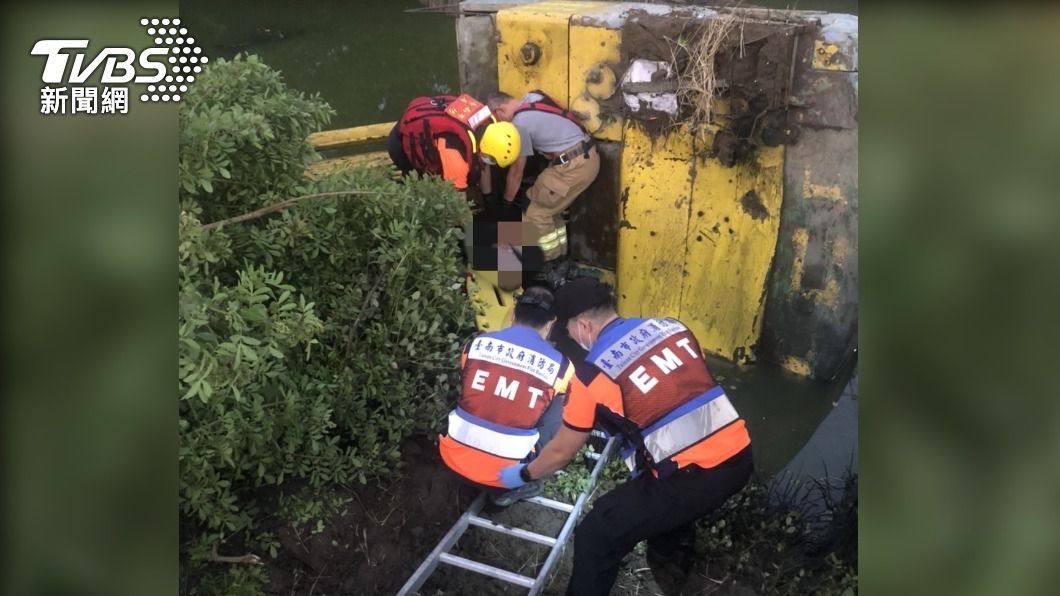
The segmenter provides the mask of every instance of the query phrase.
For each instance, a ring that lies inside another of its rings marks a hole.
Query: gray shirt
[[[537,110],[527,110],[515,115],[512,121],[520,133],[520,157],[528,157],[535,152],[544,153],[557,153],[570,148],[587,139],[587,137],[579,127],[565,117]],[[529,103],[543,99],[542,95],[535,93],[530,93],[521,99],[522,103]]]

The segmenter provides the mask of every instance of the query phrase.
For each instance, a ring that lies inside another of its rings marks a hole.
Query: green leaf
[[[240,316],[246,320],[254,322],[264,322],[267,318],[267,311],[264,305],[258,304],[252,307],[241,309],[239,312]]]

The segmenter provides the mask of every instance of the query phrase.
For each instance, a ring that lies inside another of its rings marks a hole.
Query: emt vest
[[[436,141],[442,136],[459,141],[466,161],[472,173],[478,172],[476,131],[494,121],[488,107],[475,100],[464,93],[458,97],[446,95],[416,98],[410,102],[398,124],[398,130],[402,143],[402,149],[414,169],[422,173],[442,175],[442,163],[436,147]]]
[[[577,125],[583,133],[588,134],[588,133],[581,121],[570,111],[563,108],[549,96],[541,90],[535,90],[528,92],[541,95],[542,99],[535,102],[525,102],[515,109],[513,113],[513,117],[521,112],[529,110],[536,110],[560,116],[565,118]]]
[[[448,416],[448,436],[458,442],[494,456],[511,460],[523,460],[534,449],[539,437],[535,427],[557,393],[564,392],[573,372],[567,360],[531,328],[517,325],[500,331],[480,335],[467,346],[463,374],[463,389],[459,404]]]
[[[661,478],[677,470],[675,456],[692,448],[708,453],[712,450],[731,456],[751,442],[735,409],[721,387],[715,383],[703,361],[703,356],[697,341],[689,329],[675,319],[621,319],[605,328],[586,358],[621,388],[625,427],[618,430],[626,435],[627,443],[621,454],[632,472],[639,473],[645,468],[653,468]],[[739,422],[739,432],[717,433]]]

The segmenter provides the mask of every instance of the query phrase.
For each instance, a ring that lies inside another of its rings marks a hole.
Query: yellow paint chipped
[[[619,306],[625,316],[674,316],[688,324],[705,350],[731,359],[742,353],[747,359],[760,334],[766,281],[772,262],[778,232],[783,178],[783,147],[759,149],[753,161],[727,169],[713,159],[693,159],[693,134],[685,127],[653,140],[635,123],[627,123],[620,167],[620,188],[629,190],[622,208],[618,250]],[[700,134],[697,150],[709,136]]]
[[[583,109],[595,104],[596,118],[587,124],[587,129],[598,139],[619,142],[622,138],[622,119],[620,110],[612,108],[602,113],[596,98],[605,98],[614,95],[617,79],[615,71],[621,60],[620,50],[621,36],[620,31],[588,26],[572,25],[569,32],[569,96],[572,110],[578,109],[575,104],[581,105]]]
[[[811,178],[812,172],[808,169],[804,171],[803,190],[803,198],[825,198],[837,201],[845,201],[841,190],[838,185],[821,185],[812,183]]]
[[[722,166],[716,159],[696,160],[684,263],[687,274],[683,279],[681,319],[689,325],[704,349],[737,360],[752,357],[752,346],[758,342],[763,317],[765,289],[777,242],[783,190],[783,147],[761,147],[756,150],[751,160],[730,168]]]
[[[814,290],[815,297],[815,301],[828,307],[831,311],[836,311],[838,307],[840,290],[837,280],[830,276],[826,283],[825,288],[821,290]]]
[[[814,49],[812,67],[818,70],[827,70],[844,71],[850,69],[840,61],[835,59],[840,50],[839,45],[816,39]]]
[[[792,267],[791,288],[793,292],[806,298],[815,304],[822,304],[834,311],[838,308],[840,289],[837,281],[830,274],[823,289],[807,289],[802,287],[802,281],[804,272],[809,236],[808,231],[804,228],[797,228],[793,234],[792,241],[794,257]],[[837,264],[841,266],[848,249],[844,240],[839,240],[833,246],[833,254]]]
[[[793,356],[789,356],[782,363],[782,367],[792,373],[802,376],[809,376],[811,370],[806,360]]]
[[[529,90],[540,89],[564,106],[568,106],[568,24],[571,15],[576,13],[575,3],[547,3],[523,5],[497,12],[496,20],[499,39],[497,54],[498,68],[498,82],[500,90],[519,98]],[[540,54],[534,63],[527,64],[523,55],[524,47],[537,47]]]
[[[836,266],[840,268],[844,266],[850,250],[846,238],[842,237],[838,237],[834,242],[832,250],[832,255]]]
[[[804,228],[797,228],[793,235],[792,240],[794,255],[792,270],[791,289],[796,292],[801,291],[801,285],[805,259],[808,243],[808,231]]]
[[[619,176],[622,193],[618,242],[617,268],[620,312],[626,316],[664,316],[681,317],[681,289],[683,282],[685,241],[688,231],[688,203],[691,190],[690,173],[692,153],[691,136],[686,126],[673,134],[653,139],[636,122],[627,122],[624,131],[624,146],[621,154]]]

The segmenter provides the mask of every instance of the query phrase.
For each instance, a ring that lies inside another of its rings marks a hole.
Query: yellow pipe
[[[309,140],[315,150],[327,150],[336,149],[387,138],[396,122],[388,122],[348,128],[318,132],[309,135]]]

